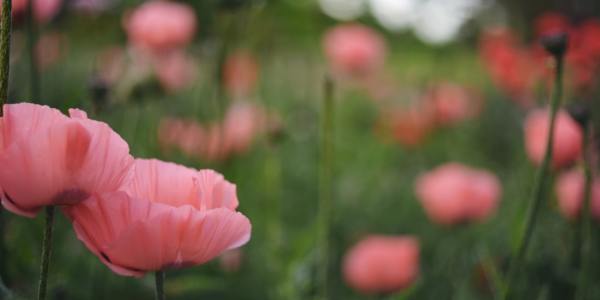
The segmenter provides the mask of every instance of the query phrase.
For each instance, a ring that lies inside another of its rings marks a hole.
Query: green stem
[[[327,293],[329,263],[328,259],[329,249],[329,241],[333,196],[333,156],[334,150],[333,146],[334,102],[333,91],[334,87],[332,81],[329,77],[325,79],[324,88],[324,97],[322,105],[321,118],[321,133],[319,165],[320,169],[319,201],[318,224],[317,230],[318,240],[318,274],[317,278],[318,282],[318,288],[317,299],[323,300],[328,299],[328,291]]]
[[[52,248],[52,239],[54,218],[55,208],[54,206],[47,206],[45,209],[46,216],[45,223],[45,228],[42,247],[42,254],[41,261],[40,276],[38,290],[38,295],[37,299],[42,300],[46,298],[47,290],[47,281],[50,261]]]
[[[2,116],[3,108],[3,104],[7,103],[8,95],[9,68],[10,60],[11,23],[12,23],[12,0],[2,0],[2,9],[0,23],[0,117]],[[3,208],[0,206],[0,284],[2,288],[0,292],[4,293],[5,289],[2,277],[6,272],[4,246],[4,214],[2,214]]]
[[[559,107],[562,93],[563,60],[561,55],[556,58],[556,73],[554,90],[551,103],[549,131],[544,158],[540,167],[537,172],[533,191],[527,213],[525,224],[520,233],[516,249],[513,255],[509,268],[506,281],[506,286],[502,294],[501,299],[509,299],[514,291],[513,287],[520,268],[524,261],[525,255],[532,238],[537,217],[539,213],[542,201],[545,195],[545,191],[550,180],[550,165],[552,157],[554,137],[554,132],[556,115]]]
[[[488,280],[489,287],[492,292],[494,299],[499,299],[497,297],[504,288],[504,283],[502,279],[501,274],[498,269],[495,262],[488,252],[487,249],[482,247],[480,250],[480,255],[479,255],[485,275]]]
[[[36,102],[40,102],[40,81],[37,60],[36,53],[35,49],[38,35],[36,24],[34,21],[33,12],[33,1],[29,1],[27,11],[27,42],[29,59],[30,75],[30,89],[31,101]]]
[[[2,0],[2,10],[0,24],[0,105],[8,102],[8,91],[10,56],[11,29],[12,23],[12,0]]]
[[[580,255],[579,256],[580,260],[578,265],[579,271],[578,282],[576,290],[575,299],[586,299],[586,295],[588,284],[588,277],[592,243],[591,222],[591,217],[590,208],[592,184],[591,160],[588,148],[590,143],[589,126],[586,125],[584,129],[583,156],[583,164],[585,180],[584,191],[584,201],[582,209],[580,226],[579,230],[580,236],[578,247],[580,248],[574,251],[579,251]]]
[[[164,285],[165,276],[165,272],[161,270],[162,271],[159,271],[155,272],[155,299],[158,300],[165,300]]]
[[[276,299],[286,298],[283,295],[283,267],[284,263],[282,257],[282,237],[281,212],[281,165],[278,146],[273,144],[268,150],[265,162],[265,190],[268,191],[265,198],[267,200],[265,210],[267,213],[267,223],[266,234],[269,238],[269,254],[276,259],[270,265],[270,272],[275,286],[274,293]]]

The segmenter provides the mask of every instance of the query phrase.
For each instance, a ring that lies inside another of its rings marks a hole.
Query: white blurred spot
[[[447,43],[455,39],[458,35],[463,25],[477,14],[483,6],[483,0],[425,0],[419,7],[417,15],[413,24],[413,28],[416,35],[423,41],[430,44],[442,44]]]
[[[366,0],[319,0],[320,7],[325,14],[337,20],[346,21],[358,18],[366,11]]]
[[[378,22],[387,29],[393,31],[398,31],[409,27],[414,21],[418,7],[419,0],[370,0],[370,4],[371,12]]]

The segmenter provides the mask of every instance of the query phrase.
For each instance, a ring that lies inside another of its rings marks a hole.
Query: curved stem
[[[579,227],[580,237],[578,246],[579,248],[574,250],[579,252],[579,261],[577,267],[580,268],[578,276],[578,281],[576,290],[575,299],[586,299],[586,295],[588,283],[588,273],[590,261],[592,244],[591,221],[590,205],[591,199],[592,182],[593,180],[592,176],[590,155],[588,150],[590,142],[589,130],[589,126],[586,125],[584,129],[583,158],[583,164],[585,181],[584,190],[584,200]]]
[[[532,238],[537,217],[551,176],[550,171],[550,166],[553,150],[555,121],[560,102],[562,95],[562,86],[563,60],[562,56],[556,56],[556,62],[555,85],[551,103],[549,131],[544,158],[540,167],[537,172],[533,191],[527,213],[525,224],[520,233],[516,249],[513,255],[509,268],[506,281],[506,286],[502,294],[502,299],[509,299],[513,290],[513,286],[520,267],[524,261],[525,255]]]
[[[320,169],[319,202],[319,209],[317,223],[317,228],[318,270],[317,278],[318,282],[318,288],[317,299],[328,299],[327,285],[328,287],[329,251],[329,241],[333,196],[333,134],[334,105],[333,92],[333,83],[331,79],[327,77],[324,84],[324,96],[321,114],[321,130],[320,153],[319,165]]]
[[[47,288],[47,281],[50,261],[52,246],[52,241],[53,227],[55,207],[53,206],[47,206],[45,210],[46,215],[45,224],[45,228],[42,247],[42,253],[40,275],[38,290],[38,295],[37,299],[42,300],[46,298]]]
[[[164,285],[165,276],[165,272],[161,270],[162,271],[159,271],[155,272],[155,299],[158,300],[165,300]]]

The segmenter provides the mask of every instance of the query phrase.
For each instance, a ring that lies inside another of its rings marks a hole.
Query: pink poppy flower
[[[63,1],[61,0],[33,0],[33,12],[35,20],[40,23],[46,23],[50,21],[57,15],[61,8]],[[30,0],[12,0],[12,13],[13,17],[21,17],[25,15],[27,11]]]
[[[67,40],[63,34],[56,32],[49,32],[42,35],[37,42],[35,48],[35,52],[37,60],[38,67],[42,70],[44,70],[58,62],[61,58],[65,56],[67,51]]]
[[[116,84],[119,80],[125,74],[127,67],[127,57],[126,51],[122,48],[118,46],[111,46],[101,51],[97,56],[94,64],[100,78],[106,82],[111,85]]]
[[[572,220],[577,219],[580,215],[583,203],[585,178],[581,171],[573,170],[564,173],[559,176],[556,182],[555,189],[558,201],[558,206],[561,213],[565,218]],[[600,180],[596,179],[592,185],[592,192],[590,206],[590,211],[593,218],[600,220]]]
[[[146,272],[204,264],[227,250],[237,248],[243,245],[250,239],[251,225],[248,219],[236,210],[238,203],[235,186],[224,179],[222,175],[210,170],[199,171],[174,164],[155,160],[136,159],[133,178],[121,191],[96,195],[77,205],[65,208],[66,214],[72,219],[74,229],[79,239],[106,265],[115,273],[125,276],[141,276]]]
[[[387,50],[387,47],[384,40],[379,33],[368,27],[360,24],[346,24],[339,25],[329,30],[325,35],[323,41],[323,46],[326,57],[334,71],[343,75],[349,75],[356,76],[369,75],[378,70],[383,66]]]
[[[140,6],[129,15],[125,19],[123,23],[130,42],[135,46],[154,52],[162,52],[185,46],[191,42],[195,34],[197,25],[196,16],[193,9],[187,5],[170,1],[155,0],[146,2]]]
[[[539,60],[536,60],[531,50],[525,47],[518,42],[513,32],[505,28],[493,28],[485,31],[480,41],[479,51],[485,66],[488,70],[495,84],[508,93],[513,101],[524,107],[529,107],[534,102],[533,91],[540,78],[542,69],[540,67]]]
[[[225,147],[232,152],[237,154],[245,152],[249,149],[256,137],[265,130],[266,116],[264,112],[259,106],[246,102],[237,102],[232,103],[226,114],[223,124],[224,138]]]
[[[189,157],[196,157],[208,161],[218,161],[226,159],[233,155],[240,154],[248,150],[258,135],[264,133],[268,127],[266,114],[262,108],[247,102],[233,102],[229,108],[222,122],[203,124],[191,120],[169,119],[164,119],[161,123],[158,130],[158,139],[162,149],[177,148]]]
[[[198,124],[192,121],[172,118],[164,118],[158,127],[158,141],[162,148],[166,150],[173,148],[177,148],[187,156],[192,157],[198,153],[202,147],[202,138],[204,134],[204,129]]]
[[[74,0],[71,5],[78,10],[86,13],[95,14],[106,11],[114,5],[116,1],[114,0]]]
[[[26,103],[4,105],[4,116],[0,118],[2,142],[0,150],[0,185],[5,189],[1,201],[5,208],[17,214],[33,218],[41,208],[48,205],[73,205],[93,194],[114,191],[127,179],[133,162],[127,143],[105,123],[87,119],[85,112],[74,109],[69,110],[70,118],[64,115],[60,111],[44,106]]]
[[[256,85],[259,77],[259,66],[254,57],[248,51],[237,51],[229,56],[225,62],[223,73],[224,86],[226,90],[231,96],[239,98],[239,97],[248,96]]]
[[[571,164],[580,157],[582,149],[583,135],[581,127],[572,119],[568,113],[563,110],[559,110],[556,117],[553,148],[552,166],[556,169],[562,168]],[[530,159],[536,164],[540,164],[545,153],[549,130],[549,121],[550,117],[548,109],[537,109],[529,113],[525,121],[524,128],[525,148]]]
[[[157,77],[162,87],[169,92],[179,91],[191,86],[196,79],[198,74],[197,66],[197,62],[182,51],[173,51],[167,54],[162,55],[155,60],[155,69]]]
[[[27,5],[28,7],[29,0],[13,0],[11,4],[12,14],[13,17],[24,14],[27,10]],[[0,5],[1,7],[1,3]]]
[[[429,135],[433,129],[434,125],[433,117],[429,110],[419,105],[413,105],[410,107],[397,109],[390,111],[383,109],[383,118],[384,126],[388,127],[391,131],[393,138],[403,145],[412,147],[417,146],[423,143]]]
[[[490,217],[496,210],[501,194],[501,186],[499,181],[492,173],[482,170],[478,170],[456,163],[447,163],[419,177],[416,183],[416,193],[422,204],[428,217],[436,223],[449,225],[472,220],[483,221]]]
[[[63,1],[61,0],[34,0],[33,5],[33,9],[34,15],[37,21],[41,23],[46,23],[53,19],[57,15],[61,8]]]
[[[350,249],[346,255],[343,262],[343,275],[348,285],[360,292],[366,294],[384,294],[396,292],[409,287],[416,279],[419,273],[419,244],[416,238],[409,236],[383,236],[373,235],[362,240]]]
[[[451,125],[468,119],[478,114],[481,109],[481,101],[474,93],[463,87],[452,83],[440,83],[430,88],[424,96],[424,100],[431,108],[435,120],[438,125]]]

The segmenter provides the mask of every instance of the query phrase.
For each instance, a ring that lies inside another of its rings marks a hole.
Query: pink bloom
[[[442,83],[432,87],[425,95],[425,100],[431,107],[436,123],[440,125],[451,125],[470,118],[479,113],[481,104],[480,100],[471,92],[467,89],[458,85],[450,83]]]
[[[222,175],[210,170],[199,171],[174,164],[153,160],[136,159],[133,178],[121,191],[96,195],[77,205],[66,208],[65,211],[72,220],[75,231],[79,239],[105,264],[115,273],[126,276],[141,276],[146,272],[204,264],[227,250],[242,246],[250,239],[251,225],[248,219],[236,210],[238,203],[235,186],[224,179]]]
[[[223,154],[223,146],[222,131],[218,124],[209,124],[205,126],[195,121],[189,120],[166,118],[161,121],[158,131],[158,140],[162,148],[167,150],[170,148],[177,148],[188,157],[198,157],[209,160],[219,160]]]
[[[387,47],[383,38],[374,30],[366,26],[358,24],[346,24],[336,26],[325,34],[323,41],[324,52],[333,70],[344,75],[369,75],[383,66],[387,50]]]
[[[61,57],[65,56],[67,46],[65,37],[61,33],[53,32],[42,34],[36,44],[35,51],[38,65],[41,70],[44,70],[56,63]]]
[[[390,129],[394,138],[403,145],[408,146],[416,146],[422,144],[433,129],[433,117],[429,110],[417,105],[412,105],[411,107],[392,110],[393,111],[383,110],[384,125]]]
[[[123,75],[126,71],[126,54],[125,50],[117,46],[113,46],[108,48],[101,51],[96,58],[95,66],[99,69],[97,71],[101,79],[110,84],[115,84]]]
[[[582,208],[584,195],[584,186],[585,180],[584,175],[579,171],[573,170],[561,174],[556,183],[555,189],[558,200],[558,204],[561,214],[565,217],[572,220],[578,218]],[[591,215],[596,219],[600,219],[600,180],[594,180],[592,187],[592,192],[590,206]]]
[[[11,4],[12,14],[13,17],[23,14],[27,11],[27,7],[29,2],[29,0],[13,0]]]
[[[178,91],[190,86],[197,79],[197,62],[182,51],[174,51],[157,58],[155,70],[156,70],[157,77],[163,88],[168,91]]]
[[[70,118],[64,115],[60,111],[44,106],[27,103],[4,105],[4,117],[0,118],[2,142],[0,150],[0,185],[5,190],[1,202],[6,209],[23,216],[34,217],[43,206],[52,205],[72,205],[84,200],[90,195],[117,190],[129,175],[133,159],[129,154],[129,146],[107,124],[87,119],[85,112],[73,109],[69,110]]]
[[[50,21],[57,15],[61,8],[63,1],[61,0],[33,0],[33,10],[34,16],[36,21],[40,23],[46,23]],[[17,17],[24,16],[27,11],[30,0],[12,0],[12,16]]]
[[[227,59],[224,65],[223,75],[224,85],[225,88],[229,94],[235,97],[247,96],[256,85],[259,75],[259,66],[254,57],[248,51],[239,51],[230,55]]]
[[[59,11],[62,5],[63,0],[34,0],[34,4],[33,9],[34,15],[37,21],[41,23],[47,23],[55,17]]]
[[[190,120],[164,119],[159,126],[158,135],[159,142],[164,149],[178,148],[189,157],[197,157],[207,161],[218,161],[226,159],[236,154],[240,154],[248,150],[258,135],[267,130],[266,114],[260,107],[246,102],[233,102],[225,115],[224,120],[220,123],[201,124],[195,121]]]
[[[416,183],[416,193],[422,204],[428,217],[436,223],[449,225],[471,220],[484,220],[490,217],[496,210],[501,194],[501,188],[499,180],[492,173],[482,170],[478,170],[456,163],[447,163],[419,177]]]
[[[553,149],[552,166],[557,169],[570,165],[579,158],[582,150],[583,133],[581,127],[563,110],[559,110],[556,117],[554,136]],[[529,113],[525,121],[524,128],[525,145],[528,156],[535,164],[541,164],[545,153],[549,130],[549,121],[550,117],[548,109],[538,109]]]
[[[488,70],[495,84],[508,93],[514,101],[523,106],[527,107],[531,105],[533,97],[533,90],[541,75],[541,70],[539,65],[539,61],[534,58],[534,53],[519,43],[512,32],[505,28],[495,28],[490,30],[486,30],[483,35],[480,42],[479,51],[485,66]]]
[[[168,1],[155,0],[146,2],[133,11],[123,22],[129,39],[132,44],[138,47],[155,52],[162,52],[187,45],[191,42],[195,34],[197,25],[196,16],[192,8],[184,4]]]
[[[416,280],[419,272],[419,244],[416,238],[408,236],[381,236],[373,235],[362,240],[352,247],[346,255],[343,262],[343,271],[344,277],[349,286],[365,294],[379,294],[392,293],[408,287]]]
[[[237,102],[232,103],[226,114],[223,124],[224,138],[225,147],[233,153],[242,153],[248,150],[258,134],[265,130],[265,126],[266,118],[265,114],[261,108],[248,102]]]
[[[98,13],[106,10],[112,6],[114,4],[115,0],[74,0],[72,4],[77,9],[87,13]]]

